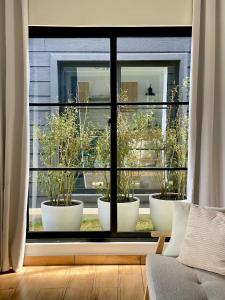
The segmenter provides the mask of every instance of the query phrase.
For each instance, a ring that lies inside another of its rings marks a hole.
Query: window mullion
[[[110,212],[111,234],[112,237],[116,236],[117,228],[117,102],[117,46],[117,40],[116,36],[112,35],[110,41],[110,64],[111,62],[110,70],[111,74],[110,75],[110,82],[111,104],[111,160],[111,201]]]

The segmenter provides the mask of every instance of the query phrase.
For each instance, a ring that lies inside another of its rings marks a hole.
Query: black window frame
[[[125,104],[117,101],[117,51],[117,39],[131,37],[135,38],[142,37],[192,37],[192,26],[174,27],[58,27],[36,26],[29,26],[29,38],[106,38],[110,39],[110,97],[111,101],[108,103],[55,103],[29,103],[30,107],[56,106],[57,107],[75,106],[80,107],[102,106],[111,108],[111,163],[110,168],[97,168],[97,170],[107,171],[111,171],[111,208],[110,213],[111,231],[56,232],[37,232],[29,231],[29,197],[28,195],[27,214],[27,229],[26,236],[28,242],[44,242],[91,241],[155,241],[148,232],[117,232],[117,172],[120,170],[134,170],[134,168],[117,168],[117,152],[115,146],[117,139],[117,107]],[[187,171],[187,167],[181,168],[135,168],[135,170],[153,171],[162,170],[176,170]],[[171,102],[166,105],[188,106],[189,102]],[[51,170],[49,169],[59,170],[56,168],[30,168],[31,171]],[[151,103],[142,102],[138,102],[137,105],[151,105]],[[165,102],[153,102],[153,106],[165,104]],[[96,168],[82,168],[83,171],[88,170],[96,170]],[[126,102],[126,106],[133,105],[137,103],[131,102]],[[70,168],[70,170],[77,170],[80,168]]]

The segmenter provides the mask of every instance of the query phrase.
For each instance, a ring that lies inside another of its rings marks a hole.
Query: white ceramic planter
[[[118,231],[126,232],[135,231],[138,218],[139,214],[139,208],[140,202],[139,198],[135,197],[135,201],[131,202],[123,203],[117,203],[117,227]],[[105,201],[101,200],[101,198],[98,198],[98,213],[101,226],[103,231],[109,231],[110,229],[110,203]]]
[[[150,210],[150,214],[152,222],[153,222],[154,230],[159,231],[171,231],[172,225],[172,212],[173,202],[176,201],[182,202],[186,202],[188,200],[164,200],[153,197],[160,194],[151,194],[149,197]]]
[[[41,209],[42,221],[43,227],[45,231],[76,231],[80,230],[80,228],[83,212],[83,202],[78,200],[74,200],[71,202],[76,203],[76,205],[68,206],[50,206],[45,204],[50,201],[45,201],[41,203]]]

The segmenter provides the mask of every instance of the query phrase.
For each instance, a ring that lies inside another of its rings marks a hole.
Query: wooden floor
[[[143,300],[144,294],[144,288],[146,284],[145,265],[92,265],[78,266],[47,266],[25,267],[18,273],[4,274],[0,276],[0,300],[13,300],[17,299],[26,300],[58,300],[62,299],[67,300]]]

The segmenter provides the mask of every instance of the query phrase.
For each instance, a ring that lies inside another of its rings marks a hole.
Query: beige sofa
[[[145,293],[145,300],[221,300],[225,300],[225,276],[219,275],[215,273],[189,267],[182,264],[177,261],[176,258],[161,255],[166,237],[170,235],[167,231],[166,233],[160,232],[152,232],[152,236],[159,238],[156,254],[148,255],[146,261],[147,283],[147,287]]]

